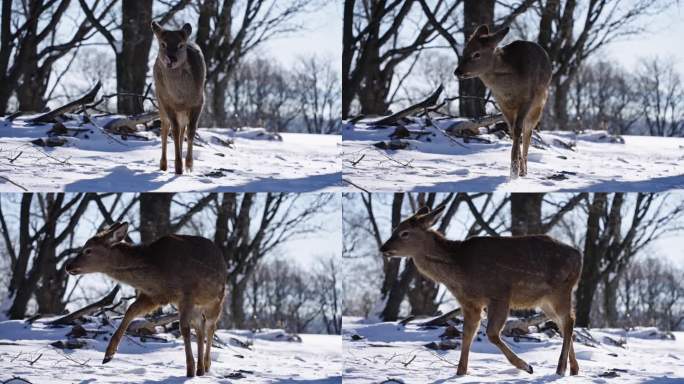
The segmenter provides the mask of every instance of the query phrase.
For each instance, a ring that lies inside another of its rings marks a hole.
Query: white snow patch
[[[281,133],[282,141],[270,140],[264,129],[254,128],[237,131],[219,128],[199,128],[193,151],[194,169],[192,173],[179,176],[174,175],[174,154],[173,139],[168,139],[168,171],[160,172],[161,139],[151,132],[137,132],[148,140],[132,137],[122,141],[118,135],[115,140],[91,125],[72,120],[65,122],[66,128],[84,128],[88,130],[69,138],[65,146],[43,147],[32,144],[32,139],[45,138],[52,125],[31,125],[26,121],[32,116],[24,116],[11,122],[0,116],[0,174],[31,191],[127,191],[266,191],[293,192],[339,190],[341,186],[341,165],[337,154],[341,136],[288,133]],[[0,191],[22,191],[18,187],[0,177]],[[93,118],[100,128],[116,116]],[[221,144],[233,140],[232,149]],[[184,155],[188,145],[183,145]]]
[[[212,348],[212,365],[209,375],[187,379],[183,341],[168,334],[156,335],[171,340],[167,343],[151,340],[140,342],[138,338],[124,338],[115,357],[105,365],[101,364],[110,334],[101,335],[94,339],[87,339],[88,345],[81,349],[64,351],[50,346],[52,342],[65,339],[71,327],[49,328],[42,319],[31,325],[18,321],[0,321],[0,383],[15,376],[37,383],[151,383],[313,383],[318,384],[341,383],[342,357],[340,335],[301,335],[302,342],[269,341],[269,337],[279,332],[275,330],[265,330],[265,338],[259,333],[254,334],[248,331],[236,331],[218,330],[217,335],[227,343],[231,337],[254,342],[251,349],[230,346],[222,348]],[[229,375],[239,373],[245,376],[237,380]],[[193,351],[196,359],[196,344],[193,340]]]
[[[491,143],[448,137],[442,130],[456,123],[458,119],[432,120],[439,130],[419,118],[405,127],[414,132],[423,130],[429,134],[402,140],[410,144],[406,150],[384,150],[373,147],[374,143],[390,140],[389,135],[395,131],[394,127],[377,128],[364,123],[348,124],[343,127],[342,159],[344,179],[366,190],[385,192],[408,191],[476,191],[480,192],[503,191],[515,192],[546,191],[661,191],[684,187],[684,138],[636,136],[623,136],[624,144],[602,131],[589,131],[581,133],[544,131],[539,134],[546,145],[542,148],[530,146],[528,158],[528,176],[514,180],[509,179],[510,156],[512,143],[508,137],[501,139],[492,134],[479,135]],[[575,144],[573,151],[560,143]]]
[[[614,338],[627,337],[626,349],[601,343],[595,349],[576,341],[574,345],[580,369],[578,376],[559,377],[555,373],[562,342],[560,337],[549,338],[543,333],[529,335],[539,338],[542,342],[524,341],[515,342],[512,338],[503,337],[514,352],[533,367],[535,373],[529,374],[513,367],[499,350],[487,340],[482,327],[471,348],[467,375],[460,378],[455,376],[460,352],[460,338],[458,350],[434,351],[423,346],[428,343],[438,341],[445,328],[424,329],[410,323],[406,327],[393,323],[368,323],[365,319],[345,317],[343,321],[343,346],[345,361],[343,376],[345,383],[375,383],[392,378],[404,383],[441,383],[445,382],[484,383],[489,382],[524,383],[667,383],[684,382],[684,332],[674,332],[676,340],[660,339],[655,333],[653,328],[641,328],[627,333],[620,329],[593,329],[589,331],[596,340],[602,340],[606,335]],[[598,376],[614,369],[618,376],[613,378],[605,378]],[[352,341],[352,335],[360,335],[362,340]]]

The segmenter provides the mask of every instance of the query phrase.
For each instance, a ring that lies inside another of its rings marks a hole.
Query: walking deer
[[[470,37],[464,49],[459,64],[454,73],[460,79],[479,77],[491,91],[503,114],[513,141],[511,156],[510,177],[514,179],[527,174],[527,157],[532,133],[539,123],[546,100],[551,76],[551,63],[545,50],[535,42],[517,40],[503,47],[496,47],[509,31],[508,27],[490,34],[487,25],[480,25]]]
[[[179,309],[180,329],[185,346],[187,377],[200,376],[209,370],[211,363],[211,346],[218,319],[222,310],[227,269],[221,252],[211,241],[203,237],[180,235],[164,236],[149,244],[133,245],[126,242],[128,223],[117,223],[88,240],[77,257],[66,265],[66,270],[69,274],[76,275],[99,272],[132,286],[138,291],[136,300],[127,310],[118,328],[110,340],[103,361],[103,365],[112,359],[131,321],[137,316],[146,314],[165,304],[175,304]],[[198,359],[196,371],[191,345],[191,327],[195,329]]]
[[[510,309],[527,309],[539,306],[553,320],[557,323],[563,337],[563,345],[556,373],[564,376],[569,358],[571,375],[577,375],[579,370],[572,343],[574,320],[571,293],[580,276],[582,265],[581,254],[573,248],[544,235],[537,235],[513,237],[472,237],[463,241],[449,240],[431,228],[444,210],[442,206],[432,211],[424,207],[396,227],[391,236],[379,249],[385,257],[405,256],[411,258],[420,272],[436,282],[444,284],[457,299],[461,306],[464,317],[462,348],[457,371],[458,376],[466,374],[470,347],[479,327],[482,309],[487,308],[487,324],[486,333],[489,340],[501,350],[511,364],[529,373],[533,372],[532,367],[516,355],[500,338],[500,332],[504,326]]]
[[[164,171],[168,168],[166,155],[169,126],[173,135],[175,154],[175,174],[183,174],[182,149],[183,140],[187,136],[187,150],[185,164],[187,170],[191,172],[193,165],[193,142],[204,103],[204,87],[206,72],[204,57],[199,47],[188,39],[193,30],[190,24],[185,24],[181,30],[165,30],[155,21],[150,25],[159,43],[159,52],[153,68],[154,79],[161,123],[162,156],[160,162],[160,169]]]

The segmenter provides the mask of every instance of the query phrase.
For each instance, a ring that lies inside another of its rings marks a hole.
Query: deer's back
[[[142,254],[149,268],[148,278],[151,283],[149,289],[154,292],[144,292],[150,295],[164,297],[169,302],[177,302],[183,295],[191,295],[196,303],[210,302],[223,295],[227,272],[227,268],[221,252],[211,241],[203,237],[183,235],[169,235],[161,238],[145,246]]]
[[[204,96],[203,92],[206,73],[206,69],[203,55],[199,47],[195,43],[188,42],[187,47],[187,60],[185,64],[179,68],[175,69],[166,68],[159,60],[155,60],[154,69],[154,77],[157,96],[161,104],[161,109],[169,113],[186,111],[190,109],[203,105],[204,100]]]
[[[581,273],[582,260],[579,251],[546,235],[534,235],[515,237],[473,237],[463,242],[453,257],[459,260],[464,276],[476,277],[461,286],[473,296],[481,296],[488,299],[510,297],[512,306],[526,308],[533,306],[546,296],[555,292],[564,292],[575,285]]]

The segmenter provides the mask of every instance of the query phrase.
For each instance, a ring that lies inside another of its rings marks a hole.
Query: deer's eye
[[[405,239],[409,237],[409,231],[404,231],[400,232],[399,236],[401,237],[399,238]]]
[[[87,255],[88,255],[93,251],[89,248],[88,248],[84,250],[84,254]]]
[[[479,59],[480,59],[481,55],[479,52],[476,52],[471,55],[471,58],[476,60]]]
[[[167,46],[165,42],[162,42],[160,43],[161,47],[165,49]]]
[[[185,48],[186,44],[184,43],[179,43],[178,48],[181,49]]]

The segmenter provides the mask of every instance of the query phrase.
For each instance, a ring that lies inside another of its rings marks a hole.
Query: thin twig
[[[354,183],[348,180],[343,178],[342,180],[347,183],[359,189],[364,192],[369,193],[370,193],[369,191],[362,187],[361,187]]]
[[[4,176],[0,175],[0,178],[5,180],[11,184],[15,185],[16,186],[24,191],[28,191],[28,189],[19,184]]]

